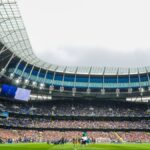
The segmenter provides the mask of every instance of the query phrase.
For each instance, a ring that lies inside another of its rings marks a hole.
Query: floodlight
[[[76,93],[76,88],[74,88],[76,87],[72,88],[72,93]]]
[[[27,86],[29,84],[29,80],[27,79],[26,78],[24,82]]]
[[[3,68],[0,73],[1,74],[3,75],[6,71],[6,70],[7,69]]]
[[[40,83],[40,89],[44,89],[44,85],[45,87],[44,83]]]
[[[72,87],[72,96],[75,96],[76,90],[75,86],[73,89]]]
[[[142,97],[144,90],[145,89],[141,87],[140,86],[139,91]]]
[[[13,79],[14,78],[14,74],[12,72],[10,75],[10,79]]]
[[[87,92],[86,90],[87,94],[89,94],[91,93],[91,89],[89,88],[87,88]]]
[[[116,89],[116,96],[119,97],[120,91],[120,89]]]
[[[35,88],[37,86],[37,82],[33,81],[32,84]]]
[[[130,95],[133,91],[133,89],[132,88],[128,88],[128,92]]]
[[[101,89],[101,94],[104,95],[105,95],[105,89]]]
[[[143,93],[144,92],[144,88],[140,87],[139,90],[140,93]]]
[[[19,78],[15,80],[15,83],[18,84],[22,81],[20,80]]]
[[[50,85],[49,90],[49,91],[53,91],[54,90],[54,86],[52,85]]]
[[[62,85],[60,88],[60,92],[64,92],[64,87]]]

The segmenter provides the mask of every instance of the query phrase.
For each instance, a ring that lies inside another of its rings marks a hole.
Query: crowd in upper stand
[[[39,115],[58,116],[120,116],[143,117],[149,117],[150,115],[150,109],[149,111],[148,107],[141,107],[128,104],[125,103],[121,104],[117,104],[112,102],[107,104],[105,103],[91,102],[89,103],[88,101],[83,103],[75,102],[69,102],[71,101],[64,102],[66,101],[62,102],[59,101],[57,104],[57,102],[53,103],[44,103],[46,102],[40,103],[16,103],[12,103],[4,102],[0,103],[0,108],[1,110],[10,112],[15,113],[25,114],[36,115],[41,114]]]

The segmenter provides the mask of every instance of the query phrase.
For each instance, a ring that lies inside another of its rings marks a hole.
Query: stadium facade
[[[95,67],[91,66],[89,67],[67,66],[63,66],[52,64],[47,63],[39,59],[34,53],[31,46],[26,29],[23,22],[19,9],[15,0],[1,0],[0,3],[0,65],[0,72],[1,76],[5,77],[11,81],[24,86],[43,89],[50,91],[48,92],[55,91],[62,93],[68,92],[75,97],[78,93],[94,95],[102,97],[110,95],[119,96],[125,95],[129,96],[136,95],[140,96],[145,95],[145,96],[149,95],[150,85],[150,66],[130,68],[116,67]]]

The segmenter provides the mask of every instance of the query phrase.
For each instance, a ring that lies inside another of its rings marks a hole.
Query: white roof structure
[[[132,74],[145,73],[150,72],[150,67],[129,68],[105,67],[95,67],[91,66],[87,67],[83,67],[73,66],[75,67],[67,66],[60,66],[52,64],[48,64],[48,63],[41,60],[33,53],[32,47],[27,33],[20,13],[16,0],[0,0],[0,42],[4,44],[8,49],[23,60],[31,64],[40,68],[47,69],[51,71],[57,71],[55,72],[74,74],[78,74],[89,75],[87,74],[94,75],[125,75]]]

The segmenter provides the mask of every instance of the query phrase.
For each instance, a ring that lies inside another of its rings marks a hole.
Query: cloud
[[[41,1],[33,0],[28,1],[26,0],[17,0],[24,20],[34,53],[40,58],[48,62],[60,65],[87,66],[138,66],[149,65],[150,63],[149,57],[150,53],[150,22],[149,17],[150,11],[149,7],[150,5],[150,1],[146,0],[145,1],[141,0],[103,0],[105,1],[97,0],[45,0]]]
[[[132,67],[149,65],[150,64],[149,57],[150,53],[150,49],[140,50],[142,49],[136,49],[136,50],[131,52],[119,51],[114,51],[109,49],[99,48],[92,48],[68,47],[63,47],[65,48],[60,48],[51,50],[47,49],[48,50],[44,50],[44,54],[42,51],[35,54],[39,57],[45,61],[55,64],[71,66],[111,66]]]

